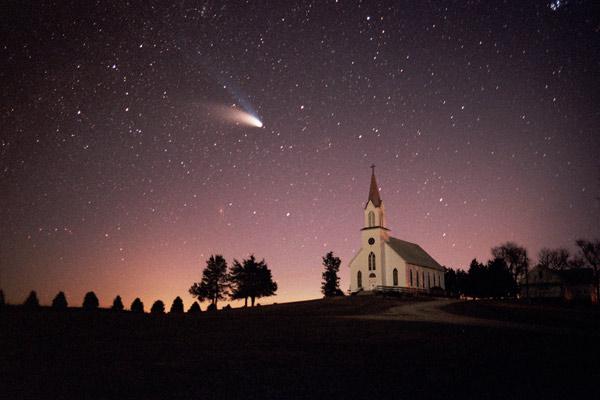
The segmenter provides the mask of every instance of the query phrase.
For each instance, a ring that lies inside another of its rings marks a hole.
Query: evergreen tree
[[[189,293],[201,301],[207,300],[216,306],[218,300],[223,300],[228,295],[229,283],[229,276],[227,270],[227,263],[222,255],[211,255],[203,272],[202,280],[198,283],[194,283],[189,290]]]
[[[153,303],[153,304],[150,312],[153,314],[164,314],[165,308],[164,303],[160,300],[158,300]]]
[[[201,312],[201,310],[200,306],[197,301],[194,301],[188,310],[188,314],[196,314]]]
[[[600,268],[600,240],[597,239],[592,241],[587,240],[583,239],[580,239],[575,242],[579,248],[584,265],[591,267],[593,271],[594,286],[596,294],[596,301],[600,303],[600,276],[599,272]]]
[[[67,309],[68,305],[66,297],[64,293],[65,292],[60,291],[55,297],[52,302],[52,308],[56,309],[63,310]]]
[[[115,311],[123,311],[124,307],[122,300],[120,296],[121,295],[117,295],[113,301],[113,303],[111,309]]]
[[[323,281],[321,286],[321,290],[325,297],[329,297],[334,296],[343,295],[343,293],[339,288],[339,279],[338,274],[341,261],[339,257],[335,257],[330,250],[322,259],[325,270],[322,274]]]
[[[139,313],[144,313],[144,305],[140,298],[136,298],[132,303],[130,309],[132,312]]]
[[[266,297],[274,295],[277,289],[277,284],[273,281],[271,272],[266,264],[264,259],[257,263],[255,256],[251,255],[248,259],[244,259],[241,263],[235,259],[231,271],[230,278],[232,291],[230,297],[232,299],[244,299],[247,307],[247,299],[250,298],[253,307],[257,298]]]
[[[82,307],[87,310],[94,310],[98,308],[99,306],[99,301],[97,297],[93,291],[90,291],[85,295]]]
[[[39,301],[37,297],[37,293],[35,291],[31,291],[24,303],[24,306],[29,309],[37,309],[39,306]]]
[[[180,314],[184,312],[184,307],[182,299],[178,296],[174,299],[170,309],[170,313],[175,314]]]

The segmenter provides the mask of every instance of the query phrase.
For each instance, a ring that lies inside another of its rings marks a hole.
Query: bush
[[[140,298],[136,298],[132,303],[130,309],[133,312],[140,313],[144,313],[144,305]]]
[[[170,313],[175,314],[182,314],[184,311],[184,307],[182,299],[178,296],[174,299],[170,309]]]
[[[37,293],[35,291],[31,291],[24,303],[24,307],[30,309],[37,309],[39,306],[39,301],[37,297]]]
[[[200,306],[197,301],[194,301],[188,310],[188,314],[196,314],[201,313],[201,310]]]
[[[93,291],[86,293],[83,303],[82,307],[86,310],[94,310],[98,308],[99,306],[99,301],[97,297]]]
[[[153,304],[150,311],[153,314],[164,314],[165,308],[164,303],[160,300],[158,300],[153,303]]]
[[[68,305],[65,294],[61,290],[55,297],[52,302],[52,308],[60,310],[64,310],[67,309]]]
[[[216,304],[212,303],[207,307],[207,312],[210,312],[217,311],[217,307]]]
[[[122,311],[124,308],[121,297],[118,295],[117,295],[114,300],[111,309],[115,311]]]
[[[221,309],[225,310],[230,310],[232,309],[231,305],[228,304]]]

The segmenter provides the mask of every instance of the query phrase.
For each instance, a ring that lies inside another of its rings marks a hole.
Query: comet
[[[209,106],[209,113],[223,120],[239,125],[251,126],[252,127],[261,128],[264,126],[262,121],[260,120],[258,116],[243,110],[237,107],[238,106],[234,104],[230,106],[218,105],[213,105]]]

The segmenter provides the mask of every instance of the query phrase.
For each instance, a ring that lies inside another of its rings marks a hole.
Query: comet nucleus
[[[239,108],[235,106],[213,105],[209,107],[211,114],[212,114],[220,118],[234,123],[239,125],[241,124],[254,127],[262,128],[263,124],[261,120],[256,116]]]

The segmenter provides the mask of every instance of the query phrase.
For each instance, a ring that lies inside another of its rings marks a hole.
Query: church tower
[[[364,209],[364,223],[361,232],[361,248],[369,250],[367,257],[367,272],[361,276],[363,282],[356,282],[370,291],[377,286],[385,286],[385,243],[388,239],[389,235],[389,229],[384,226],[386,222],[384,205],[381,199],[374,171],[376,165],[371,165],[372,172],[368,199]]]

